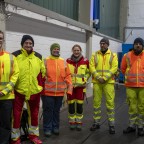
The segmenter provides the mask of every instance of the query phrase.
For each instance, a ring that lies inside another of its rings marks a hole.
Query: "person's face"
[[[103,53],[104,52],[108,49],[108,44],[107,44],[104,42],[100,42],[100,49]]]
[[[52,55],[57,56],[59,56],[60,50],[60,48],[56,47],[52,50]]]
[[[140,44],[142,43],[135,43],[134,46],[134,50],[137,54],[138,51],[138,53],[142,52],[143,48],[144,47]]]
[[[81,51],[79,47],[74,47],[72,51],[74,56],[77,57],[79,57],[81,55]]]
[[[29,55],[31,53],[33,49],[33,45],[32,41],[28,39],[28,40],[25,41],[23,45],[23,47],[27,52]]]
[[[0,49],[2,49],[2,46],[4,42],[4,36],[1,32],[0,35]]]

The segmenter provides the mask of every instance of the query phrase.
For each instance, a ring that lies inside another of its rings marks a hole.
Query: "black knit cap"
[[[141,38],[139,37],[134,40],[134,44],[139,43],[144,47],[144,40]]]
[[[23,47],[24,42],[27,40],[31,40],[33,44],[34,47],[34,42],[33,38],[29,35],[23,35],[21,42],[21,46]]]
[[[103,37],[100,41],[100,43],[103,42],[107,44],[109,47],[109,39],[104,37],[104,39]]]

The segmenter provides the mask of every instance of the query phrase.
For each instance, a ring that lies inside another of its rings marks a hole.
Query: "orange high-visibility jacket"
[[[48,57],[47,57],[45,61],[46,71],[46,77],[45,86],[44,95],[49,96],[64,96],[65,92],[69,93],[67,94],[72,94],[72,83],[71,76],[69,68],[67,64],[64,60],[64,59],[60,57],[56,57],[50,56]]]
[[[144,87],[144,51],[138,55],[135,55],[133,51],[131,51],[124,55],[123,59],[122,57],[121,70],[124,75],[125,73],[125,85],[128,87]]]

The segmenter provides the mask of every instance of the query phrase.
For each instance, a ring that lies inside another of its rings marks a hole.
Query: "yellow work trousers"
[[[114,126],[115,120],[114,113],[115,115],[114,107],[115,109],[115,102],[114,104],[115,95],[114,84],[108,83],[104,83],[106,84],[93,84],[93,100],[94,114],[93,119],[94,117],[94,122],[98,124],[100,123],[101,115],[101,107],[102,95],[104,92],[105,97],[107,112],[108,119],[109,125],[110,126]]]
[[[139,129],[140,128],[144,127],[143,126],[144,120],[144,88],[137,88],[127,87],[126,89],[127,99],[127,103],[129,107],[128,114],[129,112],[129,126],[131,126],[132,127],[137,125]]]

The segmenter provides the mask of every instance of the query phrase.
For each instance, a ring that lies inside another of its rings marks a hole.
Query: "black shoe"
[[[111,134],[115,134],[115,127],[113,126],[109,126],[109,133]]]
[[[126,134],[131,133],[136,131],[136,129],[132,127],[128,127],[127,129],[123,130],[123,133]]]
[[[82,124],[81,123],[76,125],[76,129],[77,131],[81,131],[82,129]]]
[[[138,136],[144,136],[144,132],[143,128],[138,128]]]
[[[100,125],[95,123],[94,123],[90,129],[90,131],[95,131],[96,129],[100,129]]]

